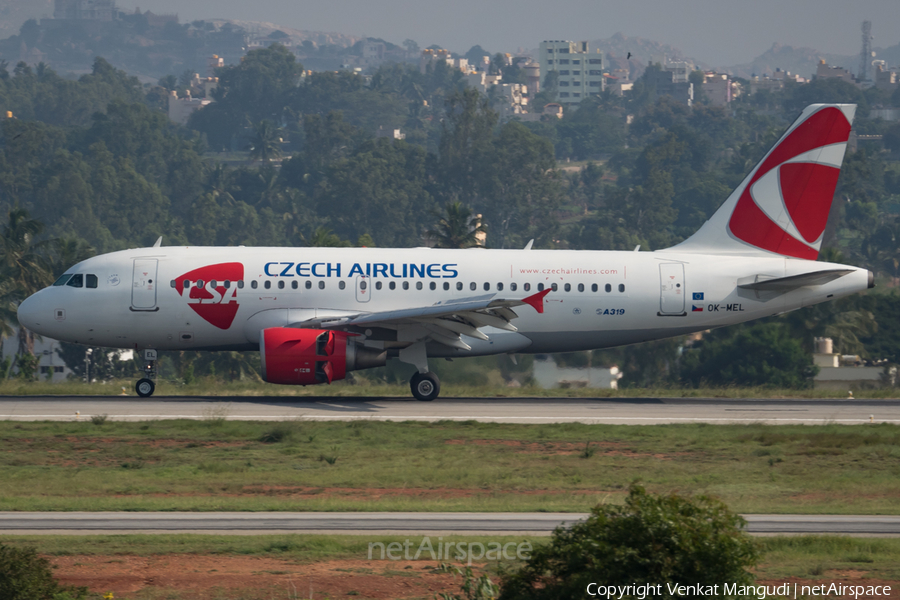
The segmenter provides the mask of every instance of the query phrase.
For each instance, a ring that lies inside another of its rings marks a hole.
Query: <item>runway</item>
[[[165,419],[293,420],[458,421],[474,420],[484,422],[531,423],[642,424],[703,423],[825,424],[900,423],[900,400],[772,399],[656,398],[441,398],[433,402],[419,402],[412,399],[390,397],[159,397],[149,399],[109,396],[34,396],[30,397],[0,397],[0,420],[45,420],[70,421],[89,418],[93,415],[106,415],[110,420],[131,421]]]
[[[557,526],[567,526],[586,518],[587,514],[559,513],[305,513],[273,512],[261,513],[239,512],[205,513],[171,512],[156,513],[116,512],[100,513],[66,512],[43,513],[3,512],[0,516],[0,535],[43,534],[101,535],[144,533],[154,534],[175,533],[225,534],[232,535],[306,533],[312,534],[449,535],[549,535]],[[786,515],[743,515],[748,522],[747,532],[757,535],[812,534],[837,534],[861,536],[900,536],[900,516]]]

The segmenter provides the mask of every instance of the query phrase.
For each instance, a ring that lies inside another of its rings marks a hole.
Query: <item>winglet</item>
[[[522,299],[522,303],[523,302],[534,307],[537,312],[542,314],[544,311],[543,305],[544,297],[553,289],[548,287],[544,290],[532,295]]]
[[[524,249],[525,250],[531,250],[534,242],[534,239],[531,239],[527,244]]]
[[[156,241],[153,246],[155,248],[161,247],[161,245],[163,237],[161,236],[159,236],[159,237]]]

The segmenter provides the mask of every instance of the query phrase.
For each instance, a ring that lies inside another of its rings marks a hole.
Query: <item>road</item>
[[[158,513],[116,512],[101,513],[59,512],[50,513],[2,512],[0,516],[0,535],[33,534],[66,534],[191,533],[244,535],[255,534],[307,533],[324,534],[384,534],[407,535],[417,534],[450,535],[547,535],[557,526],[571,524],[586,517],[586,514],[560,513],[308,513],[271,512],[263,513],[239,512],[205,513],[167,512]],[[863,536],[900,536],[900,516],[841,515],[743,515],[748,522],[747,532],[758,535],[806,534],[839,534]]]
[[[863,400],[803,399],[627,398],[442,398],[433,402],[418,402],[410,398],[371,397],[156,397],[149,399],[130,397],[51,396],[13,397],[0,397],[0,420],[67,420],[86,419],[93,415],[107,415],[110,420],[191,419],[224,418],[238,420],[341,420],[411,421],[466,420],[512,423],[656,424],[701,422],[714,423],[818,424],[900,423],[900,399]]]

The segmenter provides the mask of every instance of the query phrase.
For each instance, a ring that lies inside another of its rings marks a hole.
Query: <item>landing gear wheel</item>
[[[420,401],[432,401],[439,395],[440,389],[440,382],[437,376],[433,372],[421,373],[416,372],[412,377],[410,383],[413,396]]]
[[[141,397],[148,397],[152,396],[155,390],[155,383],[150,379],[146,378],[142,378],[137,382],[135,387],[137,394]]]

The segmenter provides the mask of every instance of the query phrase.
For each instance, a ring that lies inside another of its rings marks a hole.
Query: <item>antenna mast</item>
[[[862,22],[862,46],[860,58],[860,68],[858,74],[858,78],[859,82],[869,81],[869,66],[871,59],[871,42],[872,38],[871,33],[871,21],[866,20]]]

